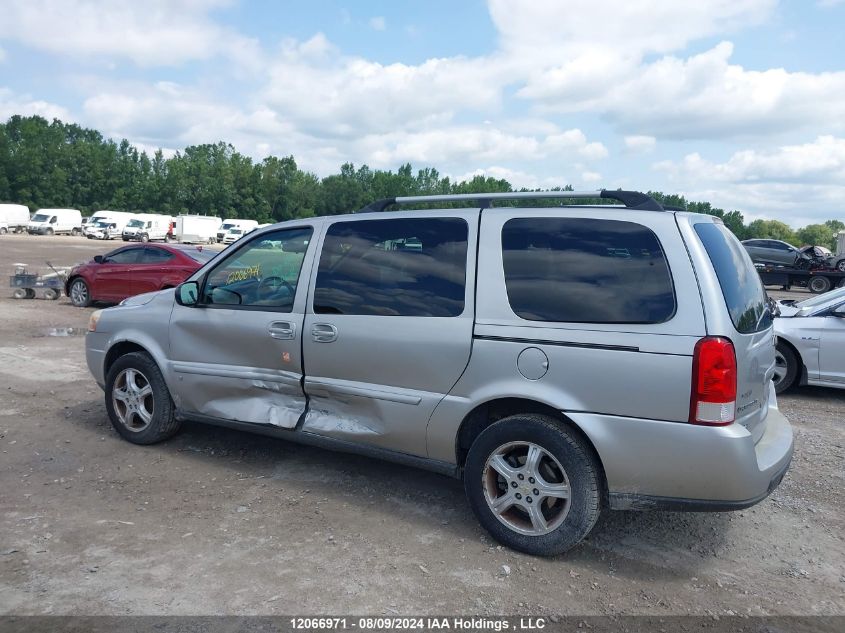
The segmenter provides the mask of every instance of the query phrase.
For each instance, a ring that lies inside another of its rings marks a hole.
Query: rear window
[[[722,293],[733,323],[738,332],[746,334],[764,330],[772,326],[772,319],[763,285],[749,256],[738,240],[722,223],[697,223],[694,227],[712,263],[721,287]]]
[[[669,267],[657,237],[650,229],[634,222],[583,218],[516,218],[505,222],[502,233],[503,258],[506,288],[511,308],[520,318],[536,321],[592,323],[660,323],[671,319],[677,306]]]
[[[198,248],[191,249],[182,249],[183,254],[200,263],[204,263],[209,261],[218,254],[218,251],[204,250],[199,250]]]

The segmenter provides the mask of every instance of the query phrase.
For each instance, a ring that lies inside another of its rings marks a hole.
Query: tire
[[[836,263],[835,267],[838,271],[843,272],[845,272],[845,259],[841,259]]]
[[[47,288],[44,292],[44,298],[48,300],[56,300],[59,298],[60,294],[56,289],[52,288]]]
[[[145,233],[142,233],[140,237],[140,241],[143,243],[149,242],[149,235]]]
[[[488,427],[475,439],[468,453],[464,471],[464,487],[470,505],[481,525],[499,542],[513,549],[533,555],[553,555],[565,552],[580,542],[593,528],[600,514],[602,491],[601,468],[588,445],[574,432],[551,417],[535,414],[517,414],[498,421]],[[534,471],[526,463],[530,453],[539,454],[538,467]],[[497,501],[506,500],[498,514],[491,506]],[[547,485],[550,494],[544,495],[538,490]]]
[[[35,299],[36,295],[36,294],[35,290],[31,288],[27,288],[26,291],[26,299]]]
[[[53,236],[55,232],[54,233],[54,229],[50,228],[47,228],[45,231],[45,235],[49,236]]]
[[[812,293],[820,294],[829,291],[831,288],[832,284],[829,278],[822,276],[812,276],[808,283],[808,288]]]
[[[69,287],[69,296],[73,305],[77,307],[84,308],[91,305],[91,299],[90,290],[87,283],[83,279],[78,277],[72,281]]]
[[[7,234],[8,231],[6,227],[0,227],[0,235],[4,235]]]
[[[80,230],[76,228],[73,228],[71,231],[71,235],[75,237],[79,236],[80,234]]]
[[[177,433],[181,424],[175,415],[175,408],[168,389],[160,370],[151,357],[142,351],[121,356],[111,367],[106,378],[105,401],[107,412],[114,428],[123,438],[133,443],[143,445],[153,444],[167,439]]]
[[[16,288],[13,293],[13,297],[16,299],[24,299],[28,296],[27,295],[26,289],[20,288]]]
[[[773,378],[776,393],[780,394],[793,386],[799,373],[800,362],[798,357],[791,347],[779,340],[776,347],[776,363],[775,374]]]

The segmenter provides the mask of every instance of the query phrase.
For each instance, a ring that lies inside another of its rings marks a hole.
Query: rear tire
[[[517,414],[498,421],[486,428],[474,441],[469,451],[464,470],[464,487],[471,507],[482,526],[498,541],[513,549],[533,555],[553,555],[563,553],[578,544],[593,528],[600,514],[602,482],[601,468],[587,443],[570,429],[553,418],[535,414]]]
[[[4,235],[7,234],[8,231],[6,227],[0,227],[0,235]]]
[[[812,276],[808,283],[808,289],[812,292],[818,294],[825,293],[831,289],[832,284],[829,278],[822,276]]]
[[[76,228],[73,228],[71,231],[71,235],[75,237],[79,236],[80,234],[80,230]]]
[[[845,272],[845,259],[842,259],[837,262],[836,266],[835,266],[837,270],[841,272]]]
[[[26,289],[20,288],[16,288],[13,293],[13,297],[16,299],[24,299],[28,296],[27,295]]]
[[[60,294],[55,288],[49,288],[44,291],[44,298],[48,300],[56,300],[59,298]]]
[[[91,305],[91,299],[90,290],[86,282],[81,278],[75,278],[69,287],[69,294],[72,304],[77,307],[84,308]]]
[[[799,373],[799,368],[800,362],[794,351],[784,342],[778,341],[775,355],[776,363],[775,374],[773,378],[776,393],[780,394],[793,386]]]
[[[178,432],[181,422],[176,418],[174,405],[161,371],[151,357],[146,352],[135,352],[120,357],[110,369],[106,380],[105,403],[109,417],[116,431],[125,439],[135,444],[146,445],[160,442],[169,438]]]

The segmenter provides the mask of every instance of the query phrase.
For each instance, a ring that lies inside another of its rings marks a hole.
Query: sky
[[[293,155],[300,167],[322,176],[338,172],[342,162],[394,170],[407,161],[416,169],[431,166],[457,180],[480,174],[507,179],[517,187],[573,186],[577,189],[621,188],[675,193],[745,213],[747,219],[775,218],[796,227],[845,215],[845,0],[465,0],[389,1],[311,0],[307,2],[272,0],[0,0],[0,121],[14,114],[54,117],[88,126],[149,151],[162,147],[169,155],[192,144],[226,141],[253,158]]]

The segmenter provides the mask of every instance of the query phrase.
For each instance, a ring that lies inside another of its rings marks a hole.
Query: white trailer
[[[175,225],[173,231],[173,236],[176,241],[183,243],[203,243],[214,244],[217,240],[217,230],[221,223],[220,217],[195,215],[180,215],[175,218]]]
[[[122,233],[122,239],[125,241],[139,241],[143,242],[152,241],[165,241],[168,237],[173,221],[173,216],[157,214],[137,214],[133,219],[128,222]]]
[[[224,242],[225,235],[232,229],[241,229],[244,235],[259,225],[258,222],[254,220],[236,219],[226,219],[219,227],[216,234],[217,242]]]
[[[82,218],[81,211],[74,209],[39,209],[27,224],[27,233],[32,234],[50,235],[59,234],[68,234],[77,235],[81,232]]]
[[[27,225],[30,220],[30,212],[27,206],[16,204],[0,204],[0,234],[4,234],[8,232],[22,232],[27,229]]]

